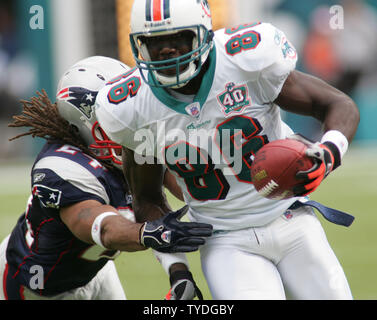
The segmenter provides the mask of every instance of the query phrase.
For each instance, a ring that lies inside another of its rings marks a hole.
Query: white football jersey
[[[110,82],[98,93],[96,114],[101,126],[112,140],[133,150],[138,154],[152,154],[168,167],[175,176],[184,193],[185,200],[190,207],[189,216],[191,220],[213,224],[215,230],[232,230],[267,224],[283,213],[297,198],[285,200],[271,200],[261,197],[254,188],[251,179],[250,167],[254,154],[267,142],[287,137],[292,131],[281,119],[279,107],[272,102],[277,98],[288,75],[295,67],[297,59],[297,52],[282,32],[270,24],[264,23],[254,23],[216,31],[214,39],[214,47],[209,56],[210,62],[199,92],[194,97],[184,96],[170,90],[147,86],[137,67]],[[146,158],[139,157],[136,161],[142,161]]]

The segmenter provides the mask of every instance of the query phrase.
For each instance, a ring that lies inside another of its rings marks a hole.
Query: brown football
[[[252,181],[257,191],[264,197],[271,199],[285,199],[294,197],[293,188],[302,181],[295,176],[298,171],[305,171],[311,168],[314,164],[313,160],[304,154],[307,147],[303,142],[291,139],[282,139],[270,142],[261,148],[256,154],[251,167]]]

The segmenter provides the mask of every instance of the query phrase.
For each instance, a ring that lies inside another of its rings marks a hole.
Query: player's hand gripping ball
[[[307,145],[300,141],[289,139],[283,139],[270,142],[261,148],[256,154],[251,167],[252,181],[259,194],[266,198],[278,200],[290,198],[295,196],[294,188],[305,181],[295,176],[299,171],[304,172],[311,169],[314,165],[314,161],[306,155]]]

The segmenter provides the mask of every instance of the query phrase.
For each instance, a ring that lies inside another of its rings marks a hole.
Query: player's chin
[[[170,67],[172,68],[168,68],[159,70],[159,73],[164,76],[173,77],[175,77],[177,74],[177,68],[175,67]],[[178,69],[178,70],[180,74],[184,72],[188,69],[189,65],[188,62],[187,64],[181,65]]]
[[[160,70],[159,73],[164,76],[171,77],[175,77],[176,75],[176,68],[172,68],[168,69]]]

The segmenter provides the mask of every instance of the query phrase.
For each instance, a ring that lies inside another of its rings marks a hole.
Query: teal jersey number
[[[108,95],[108,99],[110,103],[117,104],[121,103],[121,102],[126,100],[129,96],[134,97],[137,93],[140,88],[141,84],[141,81],[139,77],[134,76],[120,83],[115,85],[109,90]]]
[[[263,129],[257,120],[246,116],[238,116],[229,119],[218,125],[215,136],[215,141],[223,155],[224,158],[230,168],[234,169],[234,164],[229,163],[231,159],[227,159],[226,153],[223,153],[223,149],[224,143],[223,139],[225,136],[228,141],[228,135],[232,144],[225,140],[225,145],[229,145],[230,149],[227,154],[233,157],[236,154],[235,149],[242,149],[242,168],[239,173],[235,173],[235,175],[239,181],[246,183],[252,183],[252,178],[250,169],[253,157],[260,148],[268,142],[267,137],[258,135]],[[223,130],[229,130],[229,135],[222,134]]]
[[[189,192],[194,199],[201,200],[216,200],[225,199],[226,196],[229,190],[229,185],[221,170],[216,169],[210,156],[199,148],[192,145],[185,141],[180,141],[165,148],[165,159],[168,167],[172,170],[178,173],[178,175],[184,179]]]
[[[185,141],[180,141],[165,148],[165,161],[170,170],[175,171],[185,182],[188,191],[193,198],[201,201],[225,199],[229,191],[230,186],[221,169],[215,169],[215,165],[209,155],[203,150],[190,144]],[[241,148],[242,158],[242,168],[239,173],[234,174],[240,182],[248,183],[252,183],[251,178],[250,168],[252,161],[252,157],[264,144],[268,143],[267,137],[258,135],[263,129],[257,120],[246,116],[237,116],[220,123],[216,128],[214,140],[228,165],[232,170],[234,165],[230,163],[225,154],[235,154],[235,148]],[[230,150],[224,152],[223,147],[230,144]],[[228,135],[222,135],[224,129],[230,130]],[[229,137],[228,141],[223,141],[224,136]],[[241,139],[236,139],[236,135],[240,135]]]
[[[251,28],[262,23],[258,22],[254,22],[252,23],[242,24],[235,27],[227,28],[225,31],[226,34],[231,35],[237,33],[239,31],[249,28]]]
[[[242,52],[243,51],[255,49],[259,44],[261,41],[261,37],[259,33],[255,31],[247,31],[247,32],[233,36],[226,44],[225,46],[227,54],[233,56]]]
[[[261,41],[261,36],[258,32],[253,30],[249,30],[241,34],[236,34],[240,31],[248,29],[260,24],[260,22],[255,23],[241,24],[236,27],[230,28],[225,29],[225,33],[229,35],[235,34],[225,45],[226,53],[232,56],[236,55],[242,52],[242,51],[255,49]]]

